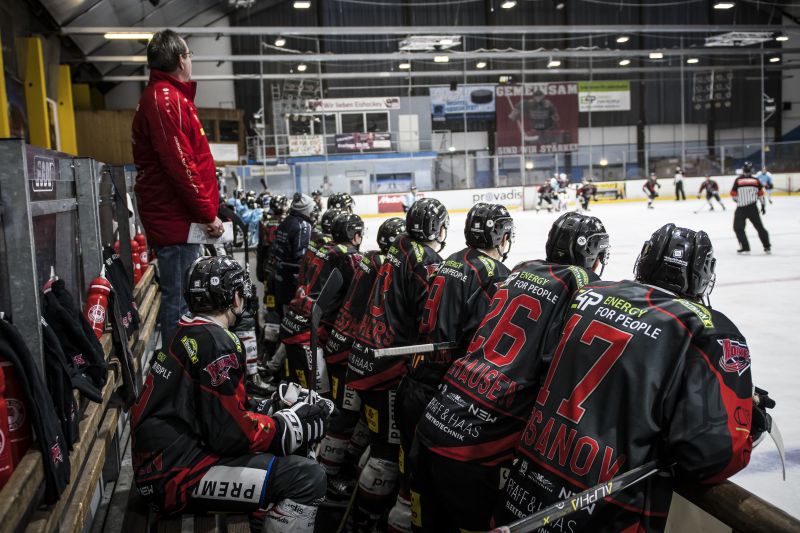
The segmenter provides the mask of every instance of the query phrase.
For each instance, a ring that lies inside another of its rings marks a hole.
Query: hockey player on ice
[[[396,415],[404,452],[408,453],[417,423],[452,362],[463,356],[474,333],[486,314],[497,290],[497,284],[505,280],[510,271],[503,263],[510,251],[514,236],[514,223],[506,207],[496,204],[479,203],[471,208],[467,216],[464,230],[467,247],[454,253],[442,262],[431,281],[420,325],[420,342],[456,342],[457,348],[413,357],[408,372],[398,388],[396,408]]]
[[[493,505],[499,496],[503,468],[507,468],[534,401],[546,362],[550,361],[571,296],[587,284],[599,280],[594,270],[606,263],[609,252],[609,237],[599,219],[569,211],[561,216],[552,225],[546,245],[546,259],[521,262],[498,288],[489,310],[469,344],[466,355],[451,365],[437,393],[428,405],[417,426],[415,451],[409,461],[412,465],[412,495],[419,503],[414,531],[434,532],[477,531],[489,529]]]
[[[318,503],[325,494],[325,471],[311,459],[291,454],[300,447],[318,441],[325,433],[326,421],[334,406],[328,401],[315,396],[308,402],[308,391],[297,391],[298,401],[292,404],[289,393],[256,403],[246,396],[244,384],[245,355],[240,341],[230,330],[241,316],[252,287],[247,272],[230,257],[199,257],[188,270],[185,296],[190,312],[181,319],[178,330],[166,352],[157,351],[142,392],[132,411],[133,466],[136,484],[141,494],[165,515],[187,512],[262,512],[275,503],[267,513],[263,531],[267,533],[288,532],[313,532]]]
[[[369,296],[369,307],[362,320],[349,356],[347,380],[350,387],[358,391],[368,420],[371,455],[360,476],[353,514],[356,531],[370,531],[391,505],[399,474],[398,466],[400,438],[394,417],[396,391],[402,377],[407,371],[407,362],[402,358],[376,360],[369,349],[416,344],[419,336],[419,322],[423,313],[429,285],[429,278],[441,260],[439,253],[444,247],[449,223],[449,216],[443,204],[435,198],[423,198],[414,203],[406,215],[406,232],[391,245]],[[407,507],[407,500],[399,503]]]
[[[558,344],[516,450],[515,463],[495,513],[495,525],[507,524],[657,458],[676,465],[606,500],[599,499],[591,512],[579,511],[537,531],[656,532],[664,530],[675,479],[708,483],[720,482],[747,466],[753,443],[765,429],[765,407],[775,406],[764,390],[755,408],[750,367],[750,352],[745,338],[725,315],[700,304],[714,286],[715,258],[708,234],[668,224],[656,231],[645,243],[635,264],[635,281],[595,282],[580,289],[570,302]]]
[[[655,190],[661,188],[661,186],[658,182],[655,173],[651,173],[649,179],[643,184],[642,189],[645,193],[648,199],[648,203],[647,205],[648,209],[653,209],[653,202],[660,194]]]
[[[357,392],[346,384],[347,359],[360,322],[368,307],[367,297],[379,270],[385,261],[385,255],[389,248],[405,230],[405,220],[395,217],[383,222],[378,230],[377,241],[380,249],[366,252],[357,264],[349,289],[338,312],[324,349],[325,358],[331,379],[332,397],[340,413],[332,419],[327,433],[320,445],[319,459],[328,476],[328,500],[347,500],[354,489],[357,475],[356,464],[362,452],[369,442],[369,432],[365,424],[359,420],[361,401]]]
[[[537,213],[542,207],[542,202],[546,202],[546,209],[550,212],[552,211],[554,206],[554,202],[556,199],[556,191],[549,182],[540,186],[537,191],[538,195],[538,202],[536,208]]]
[[[721,206],[723,210],[726,210],[725,206],[722,202],[719,193],[719,184],[708,176],[706,176],[699,189],[697,198],[701,198],[701,194],[705,191],[706,195],[706,199],[711,211],[715,210],[711,199],[716,199],[717,203]]]

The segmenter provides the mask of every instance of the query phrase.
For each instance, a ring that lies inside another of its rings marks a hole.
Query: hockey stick
[[[453,342],[441,342],[439,343],[433,343],[413,345],[396,347],[373,349],[373,356],[378,359],[425,353],[429,353],[444,350],[456,348],[457,344]]]
[[[507,525],[498,527],[490,531],[490,533],[526,533],[547,526],[563,517],[586,508],[601,500],[628,488],[650,477],[666,467],[657,461],[651,461],[616,477],[604,483],[599,484],[567,499],[551,505],[538,512]]]
[[[342,286],[343,280],[341,272],[335,267],[326,281],[312,307],[310,325],[311,374],[309,382],[309,391],[314,392],[317,384],[317,365],[318,333],[317,332],[322,315],[322,307],[327,306]],[[312,393],[308,395],[309,403],[313,403]]]

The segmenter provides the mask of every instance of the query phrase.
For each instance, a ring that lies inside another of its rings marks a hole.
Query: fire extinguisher
[[[12,363],[0,357],[0,369],[4,375],[5,389],[3,395],[6,405],[7,412],[8,434],[7,440],[10,446],[13,465],[18,465],[32,444],[33,435],[30,418],[27,411],[26,398],[18,381],[15,377],[15,369]]]
[[[147,241],[145,236],[142,232],[140,227],[137,224],[137,232],[134,237],[134,240],[139,244],[140,260],[143,272],[147,267],[149,263],[149,257],[148,246]]]
[[[97,338],[100,339],[104,331],[105,321],[107,313],[109,298],[112,286],[105,276],[105,266],[103,266],[100,275],[91,281],[84,309],[84,316],[93,329]]]
[[[11,476],[14,470],[14,465],[12,456],[9,429],[8,411],[5,396],[5,379],[3,369],[0,367],[0,490],[5,485]]]
[[[141,262],[140,261],[139,245],[136,240],[131,240],[132,261],[134,280],[134,285],[138,284],[138,283],[142,276]]]

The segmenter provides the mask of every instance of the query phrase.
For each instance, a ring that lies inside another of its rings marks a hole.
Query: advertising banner
[[[390,151],[391,149],[391,134],[387,132],[369,132],[365,133],[335,134],[335,139],[336,151],[340,153]]]
[[[630,101],[630,81],[604,81],[578,82],[580,112],[621,111],[629,111],[631,106]]]
[[[322,135],[289,135],[289,150],[290,156],[299,156],[324,155],[324,139]]]
[[[497,85],[496,90],[496,125],[497,129],[496,146],[498,155],[520,155],[520,145],[524,154],[545,154],[571,152],[578,150],[578,84],[574,82],[559,82],[518,85]]]
[[[605,199],[625,199],[625,181],[609,181],[607,182],[594,182],[593,184],[596,189],[596,196]]]
[[[429,91],[431,103],[431,113],[433,121],[443,121],[447,119],[456,119],[462,117],[466,111],[467,119],[491,119],[495,113],[495,85],[459,85],[455,91],[451,91],[449,87],[431,87]]]
[[[364,111],[374,111],[400,109],[400,101],[399,97],[365,97],[361,98],[331,98],[320,100],[308,100],[307,105],[311,111],[316,112],[322,111],[327,112]]]

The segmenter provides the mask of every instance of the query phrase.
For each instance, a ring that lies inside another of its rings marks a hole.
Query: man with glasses
[[[200,245],[186,243],[191,222],[205,224],[207,233],[214,238],[223,234],[223,227],[218,215],[219,196],[214,161],[194,103],[197,83],[192,81],[192,54],[184,39],[171,30],[164,30],[154,34],[147,47],[147,56],[150,78],[147,86],[142,93],[132,125],[133,156],[137,169],[135,188],[140,218],[158,259],[162,297],[160,322],[163,345],[168,345],[177,328],[178,320],[188,310],[182,296],[185,271],[200,254]]]

